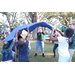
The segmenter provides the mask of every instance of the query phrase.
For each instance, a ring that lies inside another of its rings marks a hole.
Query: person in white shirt
[[[60,32],[59,33],[63,36],[61,37],[53,37],[54,28],[52,28],[52,32],[50,36],[50,40],[53,41],[58,41],[58,51],[59,57],[58,62],[68,62],[70,58],[70,55],[68,50],[70,41],[69,42],[70,39],[69,38],[73,36],[74,32],[74,30],[70,28],[67,29],[64,34],[58,29],[55,30]]]

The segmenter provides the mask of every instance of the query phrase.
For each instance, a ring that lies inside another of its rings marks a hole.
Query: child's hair
[[[72,45],[73,43],[73,38],[72,37],[74,33],[74,30],[70,28],[68,28],[65,32],[67,37],[69,38],[69,45]]]
[[[3,49],[8,49],[10,45],[8,44],[4,44],[3,47]]]
[[[24,47],[23,46],[25,43],[23,39],[21,37],[18,42],[18,44],[20,47]]]

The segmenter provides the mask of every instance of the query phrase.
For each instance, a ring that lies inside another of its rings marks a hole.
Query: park
[[[3,15],[5,15],[7,19],[3,20],[1,20],[0,25],[0,37],[1,41],[0,42],[5,39],[6,43],[7,42],[14,39],[14,38],[16,34],[17,30],[19,30],[18,34],[22,32],[21,36],[22,36],[24,40],[25,38],[28,34],[27,26],[28,27],[29,27],[30,38],[30,42],[31,48],[29,55],[28,53],[29,58],[29,62],[58,62],[59,56],[58,51],[58,47],[56,50],[56,55],[54,58],[53,48],[55,44],[55,41],[54,41],[50,39],[52,37],[50,37],[52,33],[52,28],[57,29],[57,28],[62,32],[64,33],[70,26],[69,24],[75,21],[74,20],[75,13],[73,12],[69,13],[71,12],[37,12],[39,13],[35,12],[23,12],[23,13],[21,12],[20,14],[16,12],[1,12],[0,14]],[[45,57],[42,57],[41,48],[39,48],[37,56],[33,56],[35,55],[36,45],[37,36],[36,32],[38,27],[41,29],[44,28],[45,35],[44,36],[44,53]],[[2,61],[2,55],[1,51],[3,47],[3,43],[1,44],[0,45],[0,61]],[[17,52],[17,50],[15,50],[15,62],[19,62],[19,60],[16,56]],[[3,37],[4,33],[7,33],[5,32],[9,32],[11,33],[6,37]],[[75,62],[75,53],[74,53],[72,58],[72,62]],[[23,32],[23,29],[26,33],[27,34],[23,34],[22,30]],[[11,32],[10,32],[10,28],[11,30],[13,27],[13,31]],[[58,16],[59,15],[61,16]]]
[[[36,45],[36,41],[31,41],[31,51],[29,55],[29,61],[32,62],[57,62],[58,60],[58,53],[56,49],[56,56],[57,57],[53,58],[53,45],[55,45],[50,42],[50,45],[49,43],[45,43],[45,57],[44,59],[41,55],[41,49],[39,49],[38,56],[36,57],[34,57]],[[0,62],[2,58],[1,50],[2,48],[2,43],[0,46]],[[72,59],[72,62],[75,62],[75,53]],[[16,57],[16,62],[18,62],[18,59]]]

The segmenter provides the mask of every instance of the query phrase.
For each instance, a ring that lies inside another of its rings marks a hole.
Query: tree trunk
[[[9,25],[9,26],[11,30],[11,25],[12,27],[10,20],[10,16],[9,18],[8,11],[6,15]]]
[[[12,21],[10,21],[10,16],[7,11],[5,14],[7,18],[9,24],[10,30],[13,26],[15,21],[16,13],[17,12],[13,12],[12,19]]]
[[[31,12],[29,12],[29,15],[31,19],[32,23],[35,22],[39,22],[44,13],[43,12],[40,16],[38,13],[39,12],[34,12],[34,14]],[[32,33],[32,36],[35,41],[37,38],[36,29],[34,29]],[[39,16],[38,17],[38,15],[39,15]]]
[[[34,12],[34,17],[33,22],[38,22],[38,13],[36,12]],[[35,28],[32,33],[32,36],[35,41],[37,39],[36,30]]]

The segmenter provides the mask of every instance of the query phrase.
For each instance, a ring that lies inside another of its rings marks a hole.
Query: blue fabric
[[[18,53],[19,58],[19,62],[28,62],[29,60],[28,53],[28,49],[29,41],[26,40],[25,45],[24,43],[23,47],[19,47],[18,44],[18,42],[16,42],[16,45],[19,51],[19,55]]]
[[[29,32],[33,31],[35,28],[39,26],[44,27],[48,27],[46,28],[52,29],[52,27],[55,27],[45,22],[41,22],[39,23],[35,23],[27,24],[19,26],[18,26],[11,32],[9,36],[6,37],[5,41],[9,41],[13,39],[15,36],[17,30],[19,30],[19,34],[23,29],[27,31],[27,27],[29,26],[30,28],[29,27]]]

